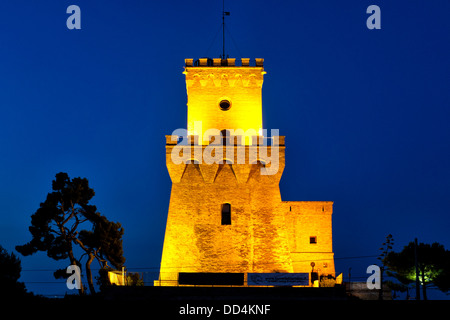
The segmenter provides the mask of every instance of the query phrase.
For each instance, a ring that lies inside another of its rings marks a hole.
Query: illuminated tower
[[[185,59],[185,73],[188,99],[188,117],[187,130],[181,137],[173,135],[166,136],[166,164],[172,183],[171,194],[159,278],[154,285],[177,285],[181,274],[243,274],[245,278],[248,273],[310,273],[312,261],[316,272],[334,275],[331,228],[332,202],[298,202],[282,201],[279,184],[285,165],[285,145],[283,136],[264,134],[262,118],[262,87],[264,74],[263,59],[241,59],[238,66],[235,59],[204,59]]]
[[[263,66],[263,59],[256,59],[255,66],[249,66],[250,59],[243,59],[240,67],[235,66],[235,59],[210,59],[204,58],[197,61],[197,66],[193,67],[193,59],[186,59],[185,77],[188,100],[188,134],[204,138],[205,131],[209,129],[234,130],[240,129],[247,133],[247,137],[262,134],[262,88],[264,71]],[[202,130],[195,126],[195,122],[201,122]],[[205,144],[209,142],[202,138],[200,143]]]

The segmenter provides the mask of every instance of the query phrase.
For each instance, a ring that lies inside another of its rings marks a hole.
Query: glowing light
[[[334,285],[335,279],[319,282],[318,277],[322,275],[334,275],[334,254],[332,250],[332,231],[331,224],[332,202],[304,202],[282,201],[279,184],[284,169],[285,157],[284,137],[279,135],[278,130],[270,130],[272,143],[267,143],[262,137],[268,138],[267,131],[263,129],[262,110],[263,59],[256,59],[256,66],[249,66],[249,59],[242,59],[242,66],[236,66],[233,59],[208,59],[202,58],[194,63],[193,59],[186,59],[185,75],[188,98],[187,130],[181,129],[166,138],[166,164],[172,183],[171,194],[159,278],[154,284],[158,286],[177,286],[180,273],[235,273],[244,274],[244,285],[248,285],[248,273],[311,273],[311,261],[323,262],[314,271],[317,276],[309,286]],[[308,238],[310,234],[318,235],[316,243],[311,245]],[[223,203],[231,205],[224,220]],[[177,139],[183,136],[183,143]]]
[[[184,72],[186,79],[186,85],[188,96],[188,118],[187,129],[189,135],[198,135],[200,144],[209,144],[209,140],[204,133],[211,129],[226,130],[243,130],[245,139],[244,144],[250,145],[252,136],[262,134],[262,97],[261,93],[264,73],[263,67],[227,67],[225,68],[200,66],[202,67],[187,67]],[[202,124],[201,128],[195,123],[200,121]]]

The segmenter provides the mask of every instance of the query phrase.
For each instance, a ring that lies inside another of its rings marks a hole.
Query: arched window
[[[223,225],[231,225],[231,206],[229,203],[225,203],[223,204],[222,204],[221,223]]]
[[[188,159],[190,160],[186,160],[185,164],[199,164],[199,161],[195,159]]]
[[[230,165],[234,163],[229,159],[223,158],[225,159],[220,160],[219,163],[222,164],[230,164]]]

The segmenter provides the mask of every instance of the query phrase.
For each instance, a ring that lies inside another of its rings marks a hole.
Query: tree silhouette
[[[384,259],[389,253],[392,249],[394,244],[394,240],[393,236],[390,234],[386,237],[386,241],[382,244],[382,246],[379,250],[383,251],[377,259],[381,261],[382,265],[380,269],[380,275],[381,277],[379,295],[379,300],[383,300],[383,286],[384,282],[383,278],[384,276],[384,272],[386,268],[385,264],[383,263]]]
[[[447,292],[450,288],[450,251],[446,250],[443,245],[436,243],[430,244],[420,243],[417,248],[419,278],[422,286],[423,296],[425,300],[427,299],[426,288],[434,285],[443,292]],[[407,286],[412,283],[416,277],[414,253],[414,242],[410,242],[401,252],[390,252],[383,261],[385,265],[389,268],[388,274],[396,278],[401,283]]]
[[[14,253],[8,253],[4,248],[0,246],[0,282],[1,286],[0,297],[23,296],[27,295],[26,291],[25,286],[22,282],[17,282],[20,277],[21,269],[21,262]]]
[[[66,172],[56,173],[56,178],[52,183],[53,192],[49,193],[46,199],[32,216],[29,230],[33,239],[25,245],[16,246],[16,250],[25,256],[30,255],[38,251],[46,251],[48,256],[56,260],[69,259],[71,264],[81,267],[81,260],[87,255],[85,266],[90,293],[95,293],[92,277],[91,264],[96,258],[102,268],[108,268],[108,262],[117,269],[121,268],[124,262],[122,243],[123,229],[119,223],[111,222],[97,211],[96,206],[88,204],[95,194],[90,187],[86,178],[75,178],[71,180]],[[56,278],[67,277],[65,270],[57,270],[54,274]],[[81,248],[83,253],[79,258],[75,257],[74,246]],[[84,288],[81,284],[80,294],[84,294]],[[85,229],[80,230],[81,226]]]

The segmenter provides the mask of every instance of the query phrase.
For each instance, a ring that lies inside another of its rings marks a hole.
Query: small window
[[[317,237],[315,236],[311,236],[310,239],[310,244],[317,244]]]
[[[221,224],[224,225],[231,225],[231,206],[229,203],[226,203],[222,204],[222,209]]]

